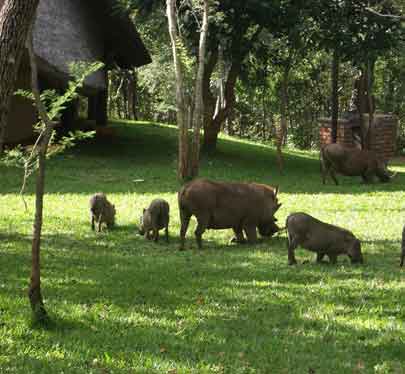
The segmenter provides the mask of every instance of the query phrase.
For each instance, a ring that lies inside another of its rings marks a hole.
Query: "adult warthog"
[[[335,174],[336,173],[347,176],[361,176],[365,184],[366,183],[372,182],[375,175],[381,182],[389,182],[395,174],[390,172],[387,168],[386,162],[379,158],[375,152],[367,150],[362,150],[350,147],[346,147],[336,143],[328,144],[321,148],[320,155],[321,169],[323,184],[325,184],[327,173],[332,178],[336,185],[338,185],[338,181]]]
[[[350,231],[321,221],[303,212],[291,213],[287,218],[286,223],[288,242],[288,261],[289,265],[293,265],[297,263],[295,257],[295,249],[299,246],[317,253],[317,262],[321,262],[325,255],[328,256],[331,263],[336,263],[338,255],[345,254],[349,257],[352,263],[363,263],[363,257],[361,251],[361,243]]]
[[[232,228],[235,234],[237,242],[241,243],[245,241],[243,232],[245,232],[249,243],[255,242],[257,238],[257,228],[261,236],[271,236],[279,230],[274,215],[281,205],[278,203],[277,196],[278,189],[267,185],[254,183],[240,183],[220,182],[203,179],[197,179],[183,186],[179,192],[178,197],[181,225],[180,237],[181,241],[180,249],[184,249],[184,242],[190,219],[193,214],[196,218],[198,223],[195,233],[198,246],[201,250],[202,244],[202,235],[206,229],[225,229]]]

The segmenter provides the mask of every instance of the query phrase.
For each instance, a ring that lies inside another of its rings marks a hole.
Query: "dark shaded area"
[[[366,266],[349,266],[348,261],[339,258],[338,265],[315,264],[313,256],[302,250],[299,257],[311,258],[309,264],[287,267],[287,256],[281,238],[273,239],[272,245],[244,246],[220,246],[202,251],[177,252],[177,242],[166,246],[140,247],[137,237],[117,235],[112,232],[109,239],[115,246],[106,248],[101,236],[73,238],[64,235],[46,236],[44,242],[44,291],[49,302],[47,307],[52,314],[75,305],[83,310],[81,319],[73,319],[66,315],[53,314],[53,324],[47,327],[47,338],[75,356],[78,349],[86,354],[73,364],[83,367],[90,365],[93,358],[108,353],[111,357],[118,352],[139,352],[150,355],[162,355],[178,363],[190,362],[195,368],[201,361],[214,365],[220,363],[229,368],[242,367],[247,361],[249,367],[259,371],[287,369],[291,372],[302,372],[303,364],[325,373],[325,368],[343,368],[342,363],[350,361],[354,363],[368,355],[366,365],[371,368],[382,361],[399,361],[403,351],[403,338],[394,332],[385,338],[382,331],[369,328],[357,323],[348,324],[320,316],[330,313],[325,307],[335,307],[331,315],[366,319],[372,307],[379,318],[404,320],[405,311],[391,302],[402,298],[403,290],[383,287],[383,285],[402,278],[399,268],[391,266],[395,256],[397,243],[393,241],[371,242],[382,249],[366,255]],[[1,264],[10,271],[0,274],[1,293],[13,298],[21,296],[24,273],[28,272],[29,254],[0,251]],[[39,369],[65,367],[67,361],[53,358],[49,361],[37,362]],[[27,245],[28,238],[16,233],[1,239],[14,241],[21,246]],[[34,358],[16,352],[17,367]],[[165,326],[145,324],[147,320],[157,320],[163,316],[166,322]],[[183,323],[191,309],[199,323]],[[137,315],[136,319],[110,317],[118,310],[126,317],[131,313]],[[10,311],[7,305],[1,307],[0,322]],[[382,286],[366,288],[358,282],[366,282]],[[254,256],[258,252],[272,256],[272,260],[262,256]],[[282,360],[284,350],[288,350],[288,360]],[[318,361],[320,350],[324,361]],[[327,287],[331,280],[339,282]],[[111,365],[110,369],[120,369]],[[74,250],[79,247],[87,250]],[[22,334],[21,339],[29,338]]]
[[[70,151],[51,160],[48,167],[47,193],[76,193],[91,194],[101,190],[107,193],[125,193],[130,192],[158,194],[168,192],[177,192],[180,186],[176,176],[177,150],[177,131],[171,127],[148,124],[121,124],[113,126],[115,135],[110,138],[95,138],[81,144]],[[391,183],[362,184],[361,178],[339,177],[340,185],[335,187],[332,183],[322,186],[319,162],[315,153],[313,159],[304,152],[290,152],[285,155],[285,175],[280,175],[277,166],[275,150],[258,144],[251,144],[225,139],[220,139],[217,154],[210,156],[203,155],[201,162],[201,176],[221,180],[256,181],[280,186],[282,193],[306,193],[310,194],[325,193],[358,194],[381,191],[403,191],[405,182],[404,173],[399,173]],[[3,193],[16,193],[20,190],[21,180],[15,170],[0,166],[0,172],[2,173]],[[27,191],[33,192],[32,181]],[[68,182],[66,178],[67,171],[70,176]],[[165,170],[162,174],[162,166],[166,166]]]

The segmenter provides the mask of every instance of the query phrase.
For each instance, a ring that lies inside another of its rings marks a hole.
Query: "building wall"
[[[105,55],[102,25],[96,14],[94,14],[94,6],[92,12],[86,1],[80,0],[41,0],[38,9],[34,32],[34,47],[36,55],[56,70],[69,74],[69,63],[76,61],[103,61]],[[86,84],[93,88],[100,89],[105,88],[105,74],[100,71],[88,78]]]
[[[396,151],[396,142],[397,134],[398,118],[392,115],[376,114],[374,117],[374,123],[371,134],[370,149],[376,152],[383,160],[388,160],[394,156]],[[338,122],[338,130],[337,143],[350,147],[356,146],[353,137],[353,128],[361,126],[356,119],[348,120],[340,119]],[[320,146],[331,143],[332,139],[331,132],[331,118],[322,118],[320,121]],[[364,113],[364,120],[368,122],[368,115]]]
[[[34,135],[33,126],[37,121],[37,114],[35,109],[30,100],[17,96],[13,96],[11,102],[6,130],[5,139],[7,143],[16,143],[31,139]],[[17,83],[17,87],[23,89],[30,89],[30,84],[31,80],[30,69],[27,63],[23,61],[20,66]]]
[[[352,129],[350,125],[349,121],[343,120],[339,120],[338,123],[337,138],[337,142],[346,146],[350,147],[354,147]],[[331,143],[332,139],[331,123],[330,119],[321,119],[320,134],[320,141],[321,145],[323,145]]]
[[[60,82],[64,80],[69,72],[69,62],[78,61],[102,61],[104,57],[104,39],[101,22],[97,15],[90,12],[89,7],[84,0],[40,0],[34,32],[34,46],[35,52],[38,57],[39,68],[47,88],[61,88]],[[36,111],[29,100],[14,96],[12,100],[8,120],[5,139],[6,143],[16,143],[31,139],[34,135],[33,126],[37,121]],[[104,90],[106,86],[106,76],[104,71],[99,71],[86,80],[87,89],[92,94]],[[26,57],[21,64],[16,89],[30,89],[30,70]],[[0,10],[4,3],[4,0],[0,0]],[[60,77],[60,81],[54,79]]]

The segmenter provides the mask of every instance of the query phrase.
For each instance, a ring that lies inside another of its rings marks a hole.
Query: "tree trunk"
[[[38,321],[43,321],[47,316],[42,297],[41,290],[40,265],[40,255],[43,209],[43,201],[45,181],[45,169],[46,151],[47,145],[45,145],[45,137],[40,145],[38,161],[38,173],[36,183],[35,217],[33,230],[32,251],[31,279],[28,294],[34,319]]]
[[[259,35],[262,29],[259,26],[249,41],[242,42],[244,31],[241,33],[241,37],[233,40],[233,50],[238,52],[232,57],[232,62],[225,85],[224,100],[224,106],[215,114],[215,104],[216,100],[213,100],[213,96],[210,90],[210,79],[216,63],[218,59],[218,51],[212,54],[212,61],[208,60],[212,65],[207,69],[207,73],[204,78],[204,104],[206,107],[206,113],[204,117],[204,134],[203,147],[205,151],[210,152],[215,151],[217,143],[218,135],[221,129],[222,124],[226,121],[235,103],[235,90],[236,82],[240,73],[242,63],[246,55],[249,51],[249,48],[244,48],[241,53],[241,44],[248,45],[248,46],[252,45]],[[212,116],[209,115],[212,110]]]
[[[395,104],[394,100],[395,94],[394,96],[395,82],[395,78],[394,74],[390,71],[386,90],[385,91],[386,93],[384,99],[384,112],[386,113],[390,113],[394,112],[395,108]]]
[[[175,7],[175,0],[166,0],[167,9],[167,13],[169,28],[169,32],[171,41],[176,81],[176,95],[177,117],[177,124],[179,129],[178,142],[178,177],[181,182],[190,178],[189,158],[188,129],[186,110],[187,110],[184,95],[183,67],[180,58],[177,47],[178,37]]]
[[[267,104],[265,100],[266,91],[267,90],[263,89],[262,96],[262,103],[261,101],[262,107],[262,126],[261,137],[263,142],[267,141],[266,140],[266,136],[267,118]]]
[[[332,143],[336,143],[337,141],[338,124],[339,104],[339,95],[338,91],[339,77],[339,57],[337,48],[333,52],[332,69],[332,119],[331,123],[332,129]]]
[[[369,116],[368,131],[367,136],[365,141],[367,149],[371,149],[372,138],[374,135],[373,127],[374,125],[374,104],[373,95],[372,91],[373,91],[374,66],[375,62],[368,59],[367,64],[367,96],[368,102],[367,100],[368,112]]]
[[[199,165],[200,143],[201,138],[200,134],[202,125],[203,127],[204,114],[203,91],[203,82],[205,65],[206,49],[206,45],[208,30],[208,0],[204,0],[203,7],[203,18],[202,27],[200,33],[199,53],[198,62],[198,67],[195,90],[195,105],[193,123],[194,121],[193,132],[193,139],[191,155],[191,177],[197,177],[199,170]]]
[[[234,61],[231,66],[227,79],[225,86],[225,103],[224,107],[220,108],[216,114],[208,122],[204,123],[204,141],[203,146],[205,151],[210,152],[215,151],[217,143],[218,136],[221,129],[221,126],[228,117],[230,111],[234,105],[235,101],[235,90],[236,82],[240,72],[241,65],[241,61]]]
[[[203,86],[204,117],[204,125],[203,150],[206,151],[207,149],[207,137],[211,137],[215,140],[211,140],[216,144],[217,135],[210,134],[211,124],[216,112],[216,101],[211,91],[211,78],[214,70],[218,62],[219,56],[219,48],[212,50],[208,57],[204,71]]]
[[[289,69],[290,68],[286,67],[283,73],[281,84],[281,102],[280,113],[281,115],[280,128],[277,135],[276,145],[277,147],[277,161],[280,173],[283,174],[284,168],[284,163],[282,151],[282,147],[284,144],[287,133],[287,119],[288,97],[288,89]]]
[[[361,75],[356,79],[355,85],[357,92],[357,102],[356,106],[359,114],[360,125],[361,131],[360,130],[361,140],[361,145],[362,149],[366,149],[367,147],[368,127],[363,114],[368,112],[367,83],[368,79],[367,74],[367,69],[363,67],[361,71]]]
[[[28,293],[29,298],[34,318],[38,321],[43,321],[47,318],[47,314],[44,305],[41,292],[40,263],[40,258],[41,238],[43,218],[43,203],[45,188],[45,174],[46,156],[49,142],[53,133],[54,123],[49,118],[45,108],[41,101],[38,80],[38,72],[33,48],[32,33],[27,40],[27,44],[30,62],[31,71],[32,89],[35,101],[40,117],[44,124],[45,128],[39,136],[38,147],[38,171],[36,183],[35,218],[34,222],[32,246],[32,256],[31,281]]]
[[[129,109],[129,87],[130,83],[128,77],[128,73],[127,71],[123,71],[123,79],[124,83],[121,90],[121,94],[123,105],[123,115],[125,120],[126,120],[130,119],[129,114],[130,110]]]
[[[28,33],[35,15],[39,0],[6,0],[0,10],[0,155],[4,150],[4,146],[8,114],[9,109],[17,78],[18,71]]]
[[[138,112],[137,108],[138,104],[138,80],[137,73],[136,69],[133,69],[132,74],[132,89],[133,93],[132,98],[132,110],[133,118],[134,120],[138,120]]]
[[[99,126],[106,126],[108,122],[108,105],[109,85],[108,74],[107,70],[104,71],[105,77],[105,79],[107,86],[106,88],[98,92],[96,98],[96,124]]]
[[[127,87],[128,93],[128,111],[129,119],[134,120],[136,120],[136,97],[135,74],[133,70],[128,70],[127,73],[128,83]]]

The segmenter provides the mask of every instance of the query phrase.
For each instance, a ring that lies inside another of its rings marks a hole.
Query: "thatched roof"
[[[151,58],[140,38],[135,26],[127,15],[117,12],[115,8],[116,0],[40,0],[34,31],[34,50],[41,64],[41,70],[51,76],[59,76],[63,81],[69,73],[68,63],[78,61],[102,61],[107,64],[107,69],[117,65],[122,68],[138,67],[150,62]],[[105,87],[105,77],[103,72],[99,71],[86,80],[86,86],[98,89]]]
[[[90,0],[89,2],[94,9],[99,11],[102,10],[102,15],[105,21],[104,25],[105,39],[107,44],[107,48],[118,65],[123,68],[136,67],[151,63],[151,58],[142,41],[137,31],[135,26],[128,16],[128,15],[118,10],[118,0]]]

